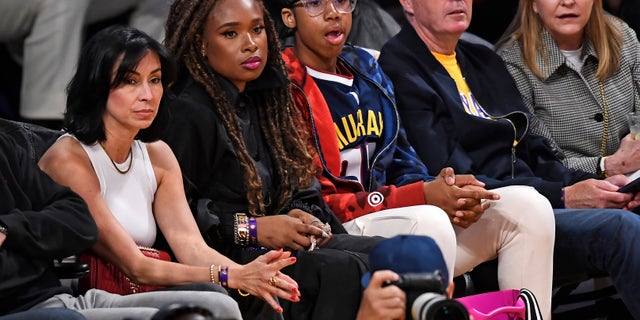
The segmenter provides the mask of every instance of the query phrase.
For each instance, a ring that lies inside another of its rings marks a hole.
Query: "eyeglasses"
[[[318,16],[326,11],[327,3],[330,1],[335,9],[338,13],[349,13],[353,12],[357,2],[357,0],[300,0],[293,5],[298,6],[303,5],[308,15],[312,17]]]

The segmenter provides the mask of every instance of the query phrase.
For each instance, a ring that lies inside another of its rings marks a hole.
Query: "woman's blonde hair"
[[[544,61],[548,61],[545,45],[542,38],[544,27],[543,22],[533,8],[533,0],[520,0],[517,13],[502,37],[496,44],[495,48],[501,48],[507,44],[515,41],[519,42],[525,63],[537,77],[542,78],[542,74],[535,55],[539,52]],[[594,0],[591,15],[585,27],[585,38],[590,39],[593,44],[599,60],[596,75],[601,81],[614,74],[620,65],[619,59],[623,40],[620,33],[612,20],[604,16],[602,0]]]

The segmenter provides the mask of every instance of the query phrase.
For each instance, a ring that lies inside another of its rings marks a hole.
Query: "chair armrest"
[[[54,260],[54,270],[58,279],[77,279],[82,278],[88,275],[90,271],[88,264],[79,262],[75,259],[66,258],[61,260]]]

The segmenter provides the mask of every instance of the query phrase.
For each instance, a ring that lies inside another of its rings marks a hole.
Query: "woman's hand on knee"
[[[229,271],[229,286],[249,294],[259,297],[267,302],[275,311],[282,312],[282,308],[274,298],[274,296],[294,302],[300,301],[300,294],[297,282],[279,270],[295,263],[297,258],[291,256],[291,252],[281,250],[270,251],[251,262],[236,269]]]

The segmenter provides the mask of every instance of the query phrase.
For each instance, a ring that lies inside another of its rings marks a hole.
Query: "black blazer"
[[[585,179],[598,177],[585,172],[567,168],[556,157],[546,139],[528,132],[529,112],[521,99],[518,89],[499,56],[488,48],[460,40],[456,48],[457,60],[470,90],[482,107],[494,120],[485,119],[467,114],[463,108],[456,84],[419,37],[411,25],[407,24],[381,49],[380,65],[394,84],[398,109],[409,140],[424,163],[435,172],[450,165],[458,174],[474,174],[491,189],[507,185],[531,185],[549,199],[554,208],[562,207],[561,188]]]

